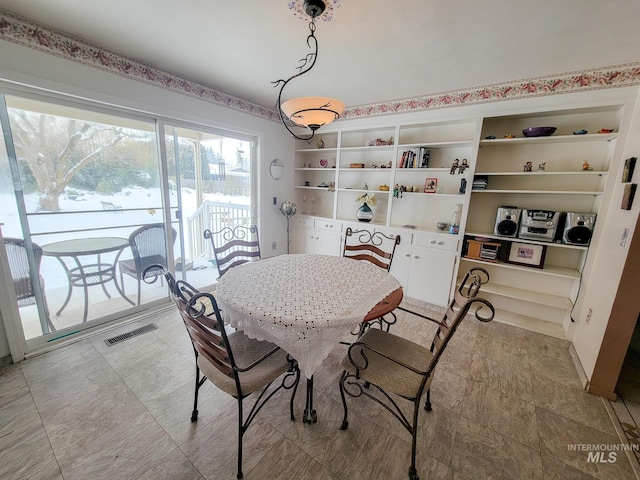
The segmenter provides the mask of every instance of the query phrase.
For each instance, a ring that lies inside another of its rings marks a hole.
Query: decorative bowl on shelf
[[[600,134],[605,134],[612,133],[614,129],[602,128],[597,132]]]
[[[449,225],[445,222],[437,222],[437,224],[436,225],[438,230],[443,231],[447,229]]]
[[[588,133],[588,131],[584,129],[580,129],[580,130],[573,131],[573,135],[584,135]]]
[[[525,137],[551,136],[557,129],[557,127],[531,127],[523,130],[522,132]]]

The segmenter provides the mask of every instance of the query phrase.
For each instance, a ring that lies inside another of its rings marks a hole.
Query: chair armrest
[[[349,347],[348,354],[347,352],[350,361],[357,371],[364,370],[368,367],[368,360],[364,351],[359,352],[363,358],[365,363],[363,367],[357,364],[352,355],[352,349],[358,346],[375,353],[387,359],[392,362],[420,375],[426,375],[430,373],[431,369],[424,371],[415,368],[398,359],[390,356],[367,344],[360,342],[355,342]]]
[[[236,369],[235,370],[239,372],[245,372],[250,370],[259,364],[278,351],[281,348],[276,346],[276,347],[271,350],[259,358],[255,360],[250,364],[249,365],[244,367],[240,367],[236,365]]]

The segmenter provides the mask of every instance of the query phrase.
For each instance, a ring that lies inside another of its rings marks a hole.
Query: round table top
[[[336,256],[301,254],[292,254],[268,258],[234,267],[222,276],[218,281],[215,295],[227,321],[232,325],[243,330],[250,337],[269,341],[283,348],[297,359],[303,372],[309,377],[343,336],[375,312],[391,311],[402,300],[402,287],[393,275],[369,262]]]
[[[96,237],[92,238],[85,238],[64,240],[44,245],[42,247],[44,255],[57,256],[67,256],[88,255],[99,254],[123,249],[129,245],[128,239],[119,237]]]

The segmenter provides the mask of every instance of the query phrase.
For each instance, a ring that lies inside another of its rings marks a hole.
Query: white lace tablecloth
[[[252,338],[269,341],[281,347],[297,360],[304,375],[309,379],[342,337],[362,321],[373,307],[401,285],[392,275],[369,262],[333,256],[300,254],[293,254],[273,257],[241,265],[230,270],[217,282],[216,298],[226,321]]]

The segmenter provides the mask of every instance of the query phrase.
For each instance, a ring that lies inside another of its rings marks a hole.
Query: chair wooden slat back
[[[385,234],[381,232],[371,232],[365,229],[359,230],[354,230],[350,227],[345,230],[345,239],[343,252],[343,256],[358,260],[366,260],[388,271],[390,270],[396,247],[401,242],[401,237],[398,235],[393,236]]]
[[[188,332],[194,348],[197,352],[218,368],[221,372],[230,377],[234,377],[233,367],[230,360],[231,356],[227,348],[226,335],[224,329],[220,327],[216,314],[212,319],[205,313],[206,309],[204,306],[201,308],[195,306],[192,302],[202,301],[204,297],[208,301],[214,300],[212,294],[202,293],[197,293],[190,301],[186,303],[180,298],[174,298],[182,319]],[[198,314],[201,310],[202,314]]]
[[[488,281],[488,273],[483,268],[475,268],[468,271],[454,293],[453,299],[449,304],[442,319],[440,320],[438,329],[435,334],[431,345],[430,350],[434,355],[433,363],[435,364],[451,337],[458,327],[460,323],[468,313],[473,300],[477,298],[481,286]],[[483,304],[494,308],[482,300],[478,300]],[[487,321],[479,317],[476,309],[476,318]]]
[[[225,274],[228,270],[244,263],[259,259],[261,255],[260,250],[258,231],[257,226],[256,225],[244,226],[226,227],[221,230],[213,232],[207,228],[204,232],[204,238],[210,240],[212,246],[213,252],[220,277]]]

